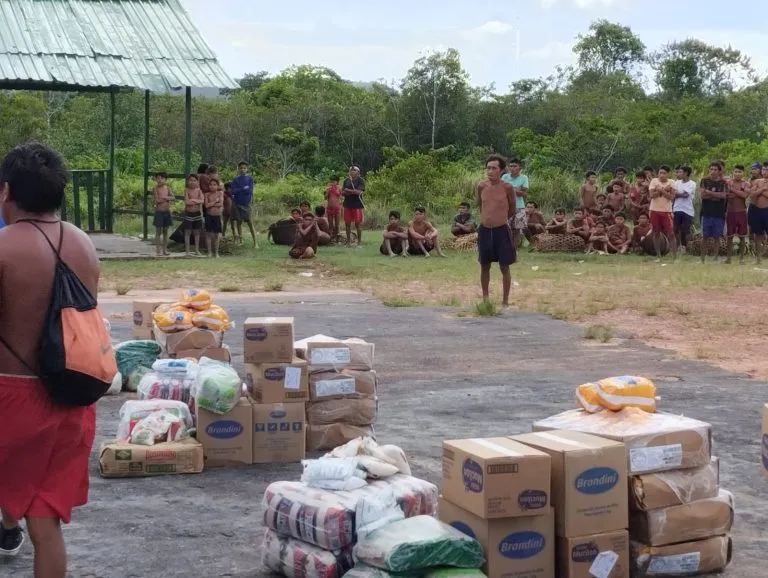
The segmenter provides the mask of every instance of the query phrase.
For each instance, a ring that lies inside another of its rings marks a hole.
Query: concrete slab
[[[376,364],[381,378],[378,432],[381,442],[401,445],[410,457],[415,474],[439,484],[441,473],[441,441],[448,438],[505,435],[528,431],[533,421],[574,406],[573,387],[585,381],[616,374],[635,373],[657,378],[664,410],[678,412],[713,423],[716,454],[722,458],[722,485],[736,495],[737,514],[734,532],[734,563],[723,576],[730,578],[763,577],[768,556],[768,535],[763,528],[768,511],[768,482],[759,475],[760,409],[768,397],[768,384],[752,381],[699,362],[676,360],[670,353],[626,339],[599,346],[581,339],[583,329],[536,314],[510,313],[491,319],[457,318],[449,308],[389,308],[368,300],[329,295],[278,304],[266,299],[230,299],[220,294],[219,299],[239,324],[250,315],[295,315],[298,337],[321,333],[342,337],[361,336],[376,343]],[[72,577],[253,577],[269,575],[260,563],[261,497],[269,482],[299,477],[299,464],[210,470],[200,475],[131,480],[102,480],[96,474],[96,450],[91,459],[92,476],[91,503],[75,513],[74,522],[65,529]],[[114,436],[121,399],[111,398],[100,401],[96,442]],[[114,313],[113,332],[123,340],[130,335],[129,303],[105,303],[105,313]],[[28,545],[18,559],[0,566],[0,575],[28,575],[33,561]],[[226,337],[238,368],[242,367],[241,332],[236,330]]]
[[[112,259],[123,260],[146,259],[155,258],[156,250],[152,244],[144,241],[138,237],[131,237],[114,234],[100,233],[93,233],[89,235],[96,248],[99,258],[108,260]],[[176,253],[172,252],[170,257],[165,258],[181,258],[185,257],[184,253]]]

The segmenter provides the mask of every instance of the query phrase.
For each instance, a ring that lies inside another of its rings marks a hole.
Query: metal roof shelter
[[[150,93],[170,92],[185,89],[185,175],[191,171],[191,88],[238,88],[237,83],[228,76],[178,0],[0,0],[0,89],[95,92],[109,93],[111,104],[111,126],[109,150],[109,168],[98,175],[72,173],[77,198],[79,176],[92,185],[94,179],[106,179],[99,210],[100,228],[111,232],[115,141],[115,95],[119,90],[145,90],[145,149],[144,154],[145,194],[148,187],[149,165],[149,113]],[[96,229],[91,203],[88,216],[88,229]],[[79,222],[79,201],[74,207]],[[148,228],[145,215],[145,236]],[[91,201],[93,190],[88,192]]]

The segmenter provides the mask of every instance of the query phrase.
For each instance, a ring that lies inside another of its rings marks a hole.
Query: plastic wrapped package
[[[323,371],[311,374],[309,380],[311,401],[321,401],[329,399],[358,398],[372,398],[376,396],[377,388],[377,376],[375,371],[362,371],[346,369],[339,371]]]
[[[313,402],[307,403],[307,422],[313,425],[328,425],[336,423],[343,423],[358,426],[372,425],[375,421],[377,413],[377,400],[365,398],[359,399],[332,399],[324,401]]]
[[[635,542],[630,543],[632,572],[633,578],[677,578],[683,576],[699,576],[722,572],[730,562],[732,557],[732,542],[729,536],[716,536],[708,539],[659,547],[651,547]]]
[[[358,542],[354,549],[354,559],[370,566],[381,568],[393,572],[408,572],[440,566],[449,566],[463,568],[480,568],[485,560],[482,546],[474,539],[446,524],[430,516],[418,516],[390,524],[372,533]]]
[[[161,347],[157,342],[148,340],[130,340],[116,345],[114,349],[118,371],[126,378],[135,370],[140,367],[151,367],[161,354]]]
[[[187,289],[182,292],[181,296],[180,303],[191,309],[198,310],[204,310],[210,308],[213,302],[211,294],[207,290],[193,289]]]
[[[124,375],[124,390],[131,392],[137,392],[140,383],[144,376],[152,372],[152,370],[148,367],[141,366],[137,367],[125,377]]]
[[[630,504],[634,510],[650,510],[689,503],[700,500],[716,497],[719,492],[719,458],[712,458],[710,464],[704,467],[635,476],[630,479]]]
[[[325,458],[343,458],[356,457],[358,461],[358,466],[365,470],[368,478],[377,479],[400,473],[411,476],[411,470],[405,453],[400,447],[392,445],[381,446],[371,437],[360,437],[341,446],[326,454]],[[382,467],[382,464],[391,467]],[[374,463],[369,458],[376,460]]]
[[[210,307],[193,313],[192,318],[192,322],[195,327],[217,331],[226,331],[232,329],[234,326],[225,310],[219,306],[211,305]]]
[[[183,402],[190,407],[190,411],[194,414],[195,408],[195,400],[191,393],[193,384],[191,381],[170,376],[164,376],[155,372],[151,372],[144,375],[139,384],[137,393],[140,400],[151,400],[155,399],[172,400]]]
[[[394,574],[385,570],[358,563],[348,572],[344,575],[344,578],[420,578],[423,574],[420,572]]]
[[[368,371],[373,369],[375,345],[358,338],[354,338],[343,340],[323,335],[316,335],[296,342],[294,346],[297,357],[308,361],[310,372],[335,369],[336,370],[347,369]]]
[[[212,360],[204,357],[200,360],[197,378],[194,383],[193,394],[195,398],[196,407],[204,409],[220,415],[230,412],[240,400],[242,388],[242,382],[236,371],[228,364]]]
[[[733,494],[721,489],[717,497],[695,501],[685,504],[641,512],[635,512],[630,518],[630,534],[631,540],[652,546],[661,546],[675,543],[692,541],[729,533],[733,524],[734,512],[734,503]]]
[[[153,314],[154,325],[161,331],[165,333],[175,333],[188,330],[193,327],[192,318],[192,314],[187,310],[182,310],[178,309],[165,312],[159,312],[155,311]]]
[[[188,309],[184,304],[177,302],[172,303],[166,303],[158,305],[154,310],[154,312],[161,313],[165,313],[173,311],[183,311]]]
[[[358,509],[366,505],[370,511],[371,500],[379,499],[383,502],[391,493],[405,517],[420,515],[436,515],[438,492],[437,487],[423,480],[402,475],[395,475],[388,479],[373,482],[359,489],[350,491],[331,491],[310,488],[301,482],[276,482],[270,485],[265,492],[263,504],[264,508],[263,521],[265,526],[283,535],[288,535],[328,550],[337,550],[356,543],[358,523],[367,516],[358,517]]]
[[[193,378],[197,370],[197,363],[195,360],[183,359],[159,359],[153,363],[152,368],[153,371],[159,374],[186,377],[193,373]]]
[[[375,432],[372,426],[354,426],[346,424],[337,423],[328,425],[317,425],[307,424],[307,451],[309,452],[333,450],[335,448],[343,445],[357,438],[365,436],[375,438]]]
[[[584,409],[592,414],[605,409],[613,411],[619,411],[628,407],[634,407],[649,412],[656,412],[656,387],[652,381],[642,377],[632,376],[619,376],[601,380],[595,383],[589,383],[578,386],[576,394],[577,400]]]
[[[267,528],[264,537],[262,556],[262,560],[266,568],[290,578],[341,578],[353,565],[351,547],[334,552],[328,551],[287,536],[280,535]]]
[[[149,446],[164,442],[174,442],[179,441],[189,436],[189,432],[184,423],[183,419],[173,412],[166,410],[153,412],[138,421],[132,429],[130,439],[131,444]]]
[[[356,458],[325,458],[317,460],[302,460],[303,472],[300,480],[309,487],[331,490],[353,490],[367,485],[365,472],[359,468]]]
[[[582,410],[570,410],[533,423],[533,431],[562,430],[578,431],[617,440],[625,444],[628,455],[628,470],[631,475],[706,466],[711,461],[711,427],[708,423],[678,415],[663,413],[649,413],[636,408],[627,408],[618,412],[606,411],[592,414]]]
[[[182,419],[184,426],[188,429],[194,427],[194,420],[188,406],[182,402],[169,400],[129,400],[123,404],[119,412],[119,422],[117,434],[118,441],[129,441],[134,428],[138,422],[155,412],[166,411]]]

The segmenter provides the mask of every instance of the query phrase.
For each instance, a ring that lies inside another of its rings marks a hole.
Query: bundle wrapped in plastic
[[[154,311],[153,318],[156,327],[165,333],[175,333],[187,330],[193,328],[192,316],[191,312],[187,310],[176,309],[163,312]]]
[[[357,460],[353,458],[340,458],[336,459],[302,460],[303,472],[300,480],[310,487],[331,490],[352,490],[360,488],[366,485],[366,475],[364,471],[358,468]]]
[[[200,361],[197,377],[194,383],[193,394],[195,398],[196,407],[208,410],[219,415],[223,415],[230,412],[240,400],[243,384],[237,372],[228,364],[203,357]]]
[[[195,377],[197,371],[198,365],[195,360],[185,359],[159,359],[152,364],[152,370],[160,375],[178,377],[182,378]]]
[[[310,544],[302,542],[288,536],[280,535],[267,528],[264,536],[262,561],[267,568],[289,578],[341,578],[354,565],[350,547],[334,552],[327,551]]]
[[[180,303],[184,304],[188,308],[200,311],[205,310],[210,308],[212,304],[212,298],[209,292],[205,290],[193,289],[187,289],[182,292]]]
[[[158,399],[179,401],[187,404],[193,413],[195,409],[195,400],[191,393],[193,382],[173,376],[164,376],[155,372],[151,372],[144,375],[139,384],[137,393],[140,400],[149,400]]]
[[[176,417],[181,419],[185,428],[188,429],[194,427],[194,422],[193,417],[187,405],[179,401],[163,400],[130,400],[124,403],[119,412],[119,417],[120,421],[118,426],[117,437],[119,441],[130,441],[134,429],[139,422],[154,413],[161,412],[167,412]]]
[[[130,443],[138,445],[145,445],[150,446],[157,443],[178,441],[189,436],[189,432],[185,425],[183,420],[178,415],[167,410],[153,412],[136,423],[132,430],[130,438]]]
[[[123,377],[123,383],[125,391],[133,392],[137,392],[140,383],[144,376],[152,372],[151,368],[143,366],[139,366],[126,376]]]
[[[595,383],[588,383],[580,385],[576,391],[576,400],[582,408],[591,413],[597,413],[605,409],[613,411],[620,411],[625,408],[634,407],[652,413],[656,411],[656,387],[652,381],[642,377],[630,376],[619,376],[601,380]]]
[[[449,566],[461,568],[480,568],[485,560],[482,546],[474,539],[446,524],[430,516],[418,516],[390,524],[377,530],[359,541],[354,549],[354,559],[370,566],[384,569],[391,572],[411,572],[441,566]]]
[[[355,458],[357,462],[357,467],[363,470],[369,479],[378,479],[391,476],[397,473],[411,475],[411,470],[404,452],[400,447],[392,445],[380,446],[372,437],[360,437],[336,448],[324,456],[324,458]]]
[[[195,312],[192,316],[192,322],[195,327],[217,331],[226,331],[232,329],[234,325],[226,311],[222,308],[212,304],[209,308]]]
[[[345,574],[344,578],[486,578],[486,576],[482,571],[477,569],[455,568],[443,567],[445,568],[436,568],[423,571],[400,573],[395,574],[382,569],[369,566],[362,564],[356,564],[354,568]]]
[[[161,347],[157,342],[149,340],[131,340],[115,345],[114,350],[118,371],[125,379],[139,367],[151,367],[161,354]]]
[[[268,487],[264,496],[264,525],[283,535],[288,535],[328,550],[337,550],[356,543],[359,526],[369,526],[375,522],[363,510],[374,511],[372,503],[387,504],[391,495],[405,518],[420,515],[436,516],[438,497],[437,486],[414,477],[398,474],[384,480],[376,481],[353,491],[329,491],[311,488],[300,482],[275,482]]]

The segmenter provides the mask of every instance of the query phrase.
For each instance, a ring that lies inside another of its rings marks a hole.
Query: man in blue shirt
[[[512,185],[515,190],[516,198],[516,214],[514,219],[510,224],[513,229],[515,247],[519,247],[522,240],[522,234],[527,226],[527,215],[525,210],[527,193],[529,188],[529,181],[527,176],[521,174],[522,167],[521,162],[518,158],[514,158],[508,161],[507,168],[507,172],[502,176],[502,180]]]
[[[252,176],[248,174],[248,165],[245,161],[238,164],[238,176],[233,179],[231,183],[231,189],[233,201],[230,218],[236,228],[235,241],[240,244],[243,244],[242,229],[242,222],[247,224],[253,239],[253,247],[257,248],[256,236],[252,220],[251,205],[253,197],[254,185],[254,181]]]

